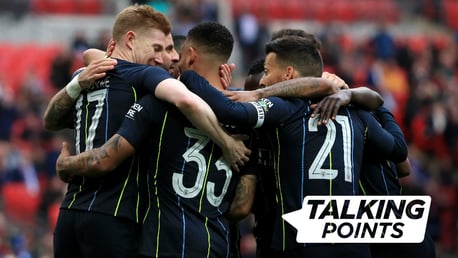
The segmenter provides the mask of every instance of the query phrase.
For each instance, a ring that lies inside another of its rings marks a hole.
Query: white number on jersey
[[[198,130],[193,128],[185,128],[185,134],[189,137],[197,140],[197,142],[192,146],[182,155],[186,162],[196,162],[198,166],[198,173],[194,185],[190,187],[183,186],[183,174],[175,172],[173,173],[172,184],[175,191],[178,195],[184,198],[194,198],[202,191],[207,174],[206,159],[200,151],[210,142],[210,139]],[[232,175],[232,171],[228,165],[221,156],[215,163],[218,172],[224,172],[226,177],[221,194],[218,196],[215,195],[215,182],[208,181],[206,189],[206,196],[210,204],[215,207],[218,207],[221,203],[228,189]]]
[[[326,124],[327,130],[326,138],[322,146],[316,156],[309,169],[309,179],[333,179],[337,177],[338,171],[337,169],[323,168],[323,164],[330,153],[336,141],[336,127],[335,122],[341,125],[342,130],[342,134],[344,161],[344,176],[346,182],[352,182],[352,164],[351,160],[352,138],[350,124],[347,116],[337,115],[336,120],[331,120]],[[318,132],[318,117],[314,118],[310,118],[308,124],[310,132]]]
[[[79,153],[82,151],[80,146],[81,136],[81,131],[82,123],[86,124],[84,127],[86,131],[87,129],[85,143],[86,147],[85,150],[89,150],[93,148],[93,142],[98,124],[103,110],[107,93],[108,89],[103,89],[91,92],[86,95],[88,104],[92,102],[96,102],[95,110],[91,118],[86,117],[86,121],[82,121],[82,114],[84,107],[82,107],[83,103],[83,99],[85,95],[80,95],[75,105],[76,111],[76,124],[75,128],[76,134],[75,138],[76,148],[76,152]],[[90,123],[89,127],[86,126],[89,121]]]

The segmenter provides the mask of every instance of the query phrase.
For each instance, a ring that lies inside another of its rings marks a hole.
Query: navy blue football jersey
[[[114,70],[108,71],[106,76],[98,81],[89,89],[82,92],[76,101],[73,117],[74,122],[75,148],[77,153],[83,152],[102,145],[119,129],[126,113],[132,104],[141,96],[149,92],[154,93],[155,87],[162,81],[172,77],[162,68],[131,63],[119,59]],[[146,169],[141,167],[150,156],[147,151],[140,151],[134,156],[128,159],[112,172],[97,178],[76,176],[69,184],[61,208],[97,212],[127,218],[140,223],[144,220],[149,202],[146,187],[147,176]]]
[[[363,161],[363,166],[361,176],[361,185],[362,194],[367,195],[397,195],[401,194],[401,186],[399,182],[399,178],[395,163],[383,156],[372,153],[365,153]],[[382,126],[386,123],[397,125],[393,116],[386,108],[382,107],[375,112],[373,112],[374,117],[380,122]],[[386,128],[393,136],[399,139],[399,141],[405,141],[403,133],[399,126],[390,126],[392,127]]]
[[[199,130],[195,128],[178,109],[169,104],[159,101],[151,95],[147,95],[134,104],[127,114],[124,122],[118,133],[128,140],[136,148],[142,145],[146,139],[150,138],[153,155],[150,166],[150,178],[151,208],[143,228],[143,239],[140,250],[142,255],[157,257],[228,257],[230,253],[230,232],[228,219],[224,215],[228,211],[234,193],[239,174],[233,172],[229,165],[224,159],[220,148]],[[224,125],[225,129],[232,133],[244,133],[235,126]]]
[[[275,167],[274,146],[271,137],[268,133],[267,128],[258,128],[255,134],[257,144],[256,155],[252,154],[253,158],[256,158],[256,177],[257,175],[256,190],[252,210],[255,221],[253,231],[256,241],[257,256],[264,257],[271,255],[271,242],[274,222],[276,219],[274,209],[275,211]]]
[[[363,195],[402,195],[402,189],[399,181],[399,177],[395,162],[380,154],[368,152],[364,155],[360,181],[360,187]],[[372,257],[382,258],[389,257],[422,257],[426,258],[435,257],[435,248],[434,243],[427,228],[423,242],[417,243],[407,243],[370,244]],[[401,129],[397,124],[391,112],[384,107],[380,107],[376,111],[372,112],[373,115],[387,131],[391,133],[399,142],[405,141],[403,133]]]
[[[373,116],[368,112],[348,107],[341,108],[337,117],[325,125],[318,125],[318,117],[311,118],[310,102],[300,99],[291,99],[285,100],[274,97],[263,99],[250,103],[236,103],[231,101],[223,95],[203,90],[206,86],[202,83],[192,89],[210,105],[220,120],[250,126],[267,126],[274,143],[276,198],[275,218],[280,218],[283,214],[301,209],[304,197],[308,195],[352,195],[359,194],[359,184],[363,155],[363,151],[375,152],[395,161],[401,161],[405,159],[407,154],[407,147],[404,141],[400,141],[380,126]],[[296,242],[297,230],[282,219],[276,219],[274,225],[272,247],[279,250],[288,250],[303,246]],[[194,80],[197,75],[186,72],[182,77]]]

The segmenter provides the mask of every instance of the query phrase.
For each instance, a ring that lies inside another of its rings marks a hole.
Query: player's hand
[[[345,106],[349,104],[351,99],[351,92],[348,90],[342,90],[338,92],[328,96],[324,98],[317,104],[312,106],[313,110],[312,117],[319,116],[318,125],[327,124],[329,119],[335,119],[341,106]]]
[[[90,87],[97,80],[102,78],[107,75],[106,74],[107,71],[114,69],[114,68],[117,63],[117,59],[105,58],[104,59],[96,60],[92,62],[80,73],[78,78],[78,82],[81,88],[82,89],[86,89]]]
[[[239,102],[243,102],[256,101],[259,99],[258,94],[257,95],[256,91],[223,91],[223,94],[233,101]]]
[[[244,164],[249,161],[249,157],[251,154],[251,150],[246,147],[243,141],[247,140],[248,136],[244,135],[232,135],[226,144],[226,148],[223,149],[223,155],[225,159],[235,171],[240,172],[240,166],[246,165]]]
[[[71,181],[74,175],[70,175],[69,171],[65,169],[66,157],[70,156],[70,152],[69,150],[68,143],[67,142],[63,142],[61,152],[56,162],[56,173],[59,178],[63,181],[67,183]]]
[[[323,72],[322,74],[322,78],[332,81],[335,84],[341,89],[349,89],[349,87],[344,80],[337,76],[337,75],[327,72]]]
[[[221,65],[220,66],[220,76],[221,82],[224,88],[224,89],[228,89],[231,84],[232,80],[232,72],[233,72],[235,68],[235,64],[223,64]]]

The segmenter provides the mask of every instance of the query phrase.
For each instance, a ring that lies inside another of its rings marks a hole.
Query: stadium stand
[[[294,20],[302,20],[306,19],[317,20],[322,22],[337,21],[347,22],[366,21],[376,21],[382,19],[393,23],[398,21],[400,17],[400,13],[395,0],[385,0],[381,1],[375,0],[322,0],[318,1],[312,0],[284,0],[280,1],[276,0],[257,0],[251,1],[233,0],[233,14],[238,15],[244,10],[248,10],[253,13],[258,17],[268,14],[269,19]]]
[[[393,110],[408,138],[414,172],[404,182],[406,193],[431,195],[433,202],[430,218],[431,231],[438,248],[438,258],[458,257],[458,134],[458,93],[456,85],[458,70],[457,60],[458,0],[424,0],[420,1],[402,0],[231,0],[232,10],[223,10],[233,13],[233,20],[244,10],[251,12],[261,21],[265,21],[271,30],[290,25],[312,30],[320,35],[327,71],[334,72],[356,85],[367,85],[381,91]],[[3,9],[8,1],[0,1],[0,21],[3,27],[0,37],[0,133],[4,136],[0,144],[0,258],[12,253],[8,240],[16,235],[18,227],[41,221],[44,226],[31,233],[27,226],[23,232],[30,241],[25,246],[37,257],[51,257],[52,243],[52,233],[59,210],[60,192],[65,190],[65,186],[55,186],[47,205],[43,205],[46,190],[51,189],[50,183],[54,174],[54,161],[58,154],[62,138],[46,135],[43,131],[34,132],[22,122],[31,109],[39,121],[44,107],[60,85],[51,85],[50,77],[52,61],[63,51],[71,48],[71,38],[77,30],[84,28],[91,44],[101,28],[110,27],[114,13],[107,13],[108,6],[122,5],[132,2],[127,0],[29,0],[29,16],[15,22]],[[369,80],[371,73],[378,73],[379,78],[386,78],[377,65],[382,61],[376,58],[371,40],[380,21],[386,22],[398,52],[396,59],[400,65],[400,74],[407,76],[408,88],[399,93],[398,88]],[[9,154],[4,152],[2,145],[13,146],[23,152],[31,153],[40,183],[40,192],[32,195],[24,183],[6,180],[4,166]],[[44,86],[35,92],[28,83],[42,82]],[[188,26],[199,22],[199,8],[195,7],[195,17]],[[250,241],[241,244],[246,247],[244,257],[250,256]],[[82,63],[73,55],[73,70]],[[241,79],[234,76],[234,86],[239,87]],[[192,0],[176,0],[171,2],[177,5]],[[438,10],[432,9],[432,3],[440,3]],[[32,82],[26,80],[27,76],[36,76]],[[5,230],[1,220],[7,216]],[[212,1],[194,0],[193,4]],[[405,13],[413,19],[405,22]],[[56,146],[50,147],[50,141],[56,141]],[[33,142],[28,138],[31,134],[35,137]],[[436,21],[430,17],[440,17]]]

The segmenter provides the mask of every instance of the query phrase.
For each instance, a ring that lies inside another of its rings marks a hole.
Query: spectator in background
[[[18,119],[19,113],[17,107],[16,107],[12,97],[12,94],[4,85],[0,84],[0,115],[1,113],[0,120],[0,141],[9,141],[12,129],[12,126],[15,120]]]
[[[13,16],[13,18],[17,21],[21,20],[29,11],[30,4],[30,0],[16,0],[14,1],[5,1],[4,5],[6,5],[6,10],[10,11]]]
[[[73,61],[71,70],[74,71],[79,68],[84,66],[83,64],[83,60],[82,56],[85,50],[89,49],[91,46],[88,40],[84,30],[76,30],[74,36],[74,37],[71,43],[71,47],[73,56]]]
[[[260,26],[257,17],[246,9],[245,9],[236,20],[236,34],[241,48],[242,58],[242,70],[244,71],[248,70],[250,63],[258,58],[259,46]]]
[[[373,86],[375,90],[381,94],[385,101],[385,106],[400,119],[401,114],[404,109],[410,92],[410,88],[408,82],[408,77],[406,73],[397,63],[396,59],[392,58],[382,60],[381,59],[374,61],[368,74],[368,83]]]
[[[195,11],[197,9],[194,7],[198,5],[196,0],[190,1],[177,1],[173,12],[170,14],[173,18],[173,34],[187,35],[190,29],[194,27],[200,20],[200,13]]]
[[[67,84],[72,78],[73,57],[72,52],[68,49],[64,47],[56,56],[52,62],[51,67],[50,78],[49,78],[52,85],[57,92],[60,88]]]
[[[201,14],[202,18],[201,20],[205,22],[214,22],[218,21],[218,5],[216,0],[201,0]]]
[[[23,235],[20,233],[17,234],[12,236],[10,240],[13,252],[16,256],[18,258],[32,258],[32,257],[31,253],[27,250],[27,240],[24,235]]]
[[[32,109],[28,108],[22,112],[20,118],[14,121],[12,128],[12,133],[10,136],[10,142],[22,150],[34,151],[38,148],[42,148],[41,144],[44,138],[45,140],[45,132],[41,118],[38,116],[38,112]]]
[[[5,166],[4,177],[5,183],[24,183],[26,191],[32,195],[37,195],[40,190],[39,182],[38,181],[36,168],[32,161],[31,157],[31,153],[23,150],[22,151],[13,145],[9,149],[9,151],[5,157]]]
[[[111,37],[111,30],[109,29],[102,29],[98,34],[96,41],[94,45],[95,48],[103,50],[106,50],[110,41]],[[64,85],[66,84],[62,84],[60,85]]]
[[[394,58],[396,53],[396,48],[393,37],[388,31],[388,27],[386,23],[380,23],[378,27],[378,30],[372,40],[372,43],[374,50],[375,57],[378,59],[385,60]]]
[[[71,44],[73,52],[74,55],[78,56],[82,55],[82,53],[87,49],[91,47],[87,38],[84,30],[77,30],[74,35],[74,37]]]

